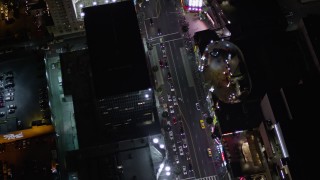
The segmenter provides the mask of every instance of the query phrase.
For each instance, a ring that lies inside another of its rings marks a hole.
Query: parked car
[[[173,151],[175,152],[177,149],[176,150],[176,145],[174,143],[172,146]]]
[[[184,154],[184,152],[182,146],[180,146],[178,147],[179,151],[179,153],[182,157]]]
[[[176,163],[178,164],[179,162],[179,157],[180,156],[176,155],[174,157]]]
[[[5,96],[5,101],[13,101],[14,100],[13,96],[7,96],[6,98]]]
[[[174,139],[173,132],[174,131],[169,131],[169,135],[171,141],[172,140]]]
[[[15,109],[8,109],[8,114],[10,114],[15,113]]]
[[[13,92],[9,92],[4,95],[6,96],[14,96],[14,93]]]
[[[207,148],[207,152],[209,157],[212,157],[212,153],[211,148]]]
[[[16,105],[12,104],[7,106],[9,110],[10,109],[16,109],[18,107]]]
[[[200,123],[201,129],[205,129],[205,127],[204,120],[200,120]]]
[[[183,174],[186,175],[187,175],[187,171],[186,166],[184,166],[182,167],[183,171]]]
[[[169,106],[170,113],[173,114],[174,114],[174,110],[173,106]]]
[[[200,110],[200,104],[198,103],[196,103],[196,109],[199,110]]]
[[[158,35],[162,35],[161,29],[159,27],[157,31],[158,33]]]
[[[153,19],[151,18],[148,20],[150,21],[150,25],[153,25]]]

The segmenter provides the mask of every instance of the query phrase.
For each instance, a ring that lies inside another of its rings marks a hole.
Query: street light
[[[159,139],[158,138],[154,138],[153,141],[153,143],[157,144],[159,141]]]
[[[164,147],[164,144],[160,144],[160,148],[163,149],[164,149],[165,145]]]
[[[166,166],[165,169],[166,171],[170,171],[171,170],[170,166]]]

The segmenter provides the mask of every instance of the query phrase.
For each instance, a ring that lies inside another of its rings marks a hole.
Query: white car
[[[4,95],[8,96],[14,96],[14,93],[13,92],[9,92]]]
[[[196,103],[196,109],[199,110],[200,110],[200,104],[198,103]]]
[[[172,96],[172,98],[174,105],[178,105],[177,100],[175,96]]]
[[[182,139],[183,144],[183,148],[187,148],[187,142],[185,138]]]
[[[183,174],[186,175],[187,175],[187,170],[186,166],[184,166],[182,167],[183,171]]]
[[[8,114],[10,114],[15,113],[15,109],[8,109]]]
[[[168,95],[168,101],[171,102],[172,101],[171,97],[172,96],[168,94],[167,97]]]
[[[173,151],[175,152],[177,149],[176,150],[176,145],[174,143],[172,146]]]
[[[174,114],[174,110],[173,106],[169,106],[170,113],[173,114]]]
[[[167,121],[167,125],[172,126],[172,125],[170,121]]]
[[[170,86],[170,89],[172,92],[175,91],[173,84],[168,85]]]
[[[12,104],[7,106],[9,110],[10,109],[16,109],[18,107],[16,105]]]
[[[179,151],[179,153],[182,157],[184,154],[184,152],[182,146],[180,146],[178,147]]]
[[[178,155],[173,156],[175,157],[175,161],[178,165],[179,162],[179,158]]]
[[[172,140],[174,139],[173,132],[174,131],[169,131],[169,135],[171,141]]]
[[[5,99],[5,101],[13,101],[14,100],[13,96],[6,96]]]

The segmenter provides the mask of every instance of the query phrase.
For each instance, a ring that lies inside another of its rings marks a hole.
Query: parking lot
[[[30,128],[33,121],[44,119],[44,114],[51,115],[50,110],[49,113],[46,99],[48,98],[46,87],[45,68],[41,56],[29,52],[24,58],[18,59],[13,59],[1,62],[0,67],[0,133],[3,134],[20,129]],[[45,103],[40,103],[41,101],[45,101]],[[50,116],[45,118],[50,119]],[[49,122],[46,119],[45,123]]]

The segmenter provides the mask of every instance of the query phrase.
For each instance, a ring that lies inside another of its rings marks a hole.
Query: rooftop
[[[84,18],[87,35],[87,40],[91,63],[96,97],[101,98],[108,96],[127,93],[147,89],[151,87],[151,83],[147,66],[147,63],[137,20],[135,9],[132,1],[121,2],[84,8],[85,16]]]

